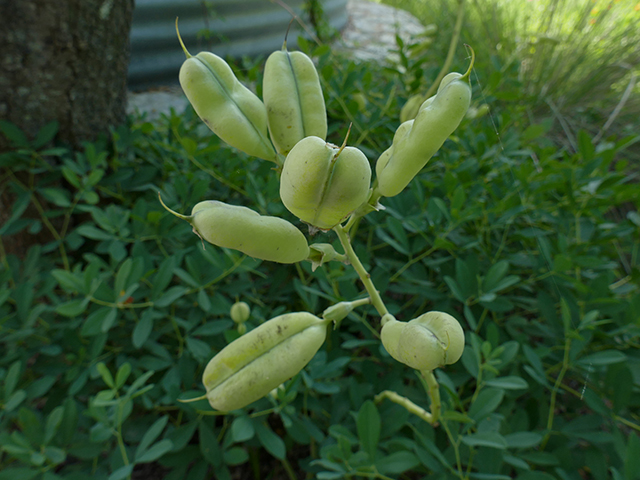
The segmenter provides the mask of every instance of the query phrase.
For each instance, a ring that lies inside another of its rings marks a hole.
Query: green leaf
[[[247,452],[244,448],[238,447],[232,447],[224,452],[224,460],[225,464],[233,466],[240,465],[248,461],[249,456]]]
[[[509,390],[528,389],[529,387],[528,383],[522,378],[517,376],[506,376],[492,379],[486,381],[486,385],[489,386]]]
[[[59,188],[43,188],[38,191],[45,199],[59,207],[65,208],[70,206],[71,202],[69,196],[69,192],[63,189]]]
[[[109,476],[108,480],[123,480],[129,477],[133,471],[134,465],[124,465],[116,470]]]
[[[153,445],[148,449],[142,453],[139,457],[136,457],[136,463],[146,463],[153,462],[157,460],[165,454],[172,450],[173,446],[172,442],[168,439],[164,439]]]
[[[282,460],[286,457],[286,447],[283,440],[270,429],[266,422],[260,421],[256,421],[254,425],[258,439],[264,448],[277,459]]]
[[[134,347],[138,349],[146,342],[149,336],[153,329],[154,319],[153,310],[147,308],[143,313],[140,320],[136,325],[133,331],[132,336],[132,342]]]
[[[117,309],[113,307],[101,307],[89,315],[83,325],[80,332],[81,336],[94,336],[102,333],[106,333],[113,325],[117,317]]]
[[[167,416],[163,416],[153,423],[145,433],[140,441],[135,454],[135,458],[138,459],[159,436],[167,425],[169,417]]]
[[[116,275],[115,283],[114,287],[116,296],[119,298],[122,294],[123,296],[127,286],[127,280],[130,274],[133,265],[133,261],[131,258],[127,258],[120,266]]]
[[[209,321],[192,332],[192,336],[207,336],[218,335],[223,332],[229,329],[234,323],[230,320],[212,320],[214,321]]]
[[[175,301],[184,295],[185,295],[188,290],[186,287],[180,286],[174,286],[169,289],[165,292],[156,300],[154,300],[154,305],[158,307],[165,307],[171,305]]]
[[[114,380],[111,373],[104,363],[103,362],[99,362],[96,366],[97,369],[102,378],[105,383],[109,388],[113,389],[115,385]]]
[[[629,434],[624,464],[624,472],[625,480],[637,480],[640,476],[640,440],[634,432]]]
[[[375,405],[371,400],[367,400],[361,407],[358,413],[356,422],[358,435],[362,450],[368,454],[371,461],[375,460],[377,447],[380,436],[381,426],[381,420],[377,409]]]
[[[15,147],[28,147],[29,145],[27,138],[21,129],[16,125],[8,121],[4,120],[0,120],[0,131],[11,143]]]
[[[21,375],[22,361],[17,360],[10,366],[8,371],[4,379],[4,398],[7,399],[13,393]]]
[[[6,402],[3,409],[7,412],[13,411],[16,408],[26,399],[27,395],[24,390],[20,389],[21,390],[14,391],[10,397],[6,399]]]
[[[604,366],[628,361],[627,356],[623,352],[616,350],[603,350],[586,356],[579,359],[577,363],[584,367],[593,366]]]
[[[238,417],[232,422],[231,427],[231,435],[234,441],[234,442],[241,443],[249,440],[254,437],[255,433],[255,429],[253,423],[249,417],[244,415]]]
[[[84,288],[84,283],[81,277],[77,274],[60,269],[56,269],[51,271],[52,276],[57,280],[59,285],[64,289],[71,292],[83,292]]]
[[[122,388],[125,384],[132,370],[131,363],[127,362],[120,366],[116,375],[115,384],[115,389],[118,390]]]
[[[40,470],[27,468],[3,468],[0,472],[0,480],[30,480],[35,478],[40,474]]]
[[[211,352],[211,348],[208,343],[198,339],[188,336],[186,339],[186,345],[188,350],[192,353],[195,358],[205,360],[209,358]]]
[[[481,421],[498,408],[498,407],[502,402],[505,393],[503,389],[493,388],[488,388],[483,390],[482,390],[472,405],[469,410],[469,416],[477,422]]]
[[[59,126],[58,122],[54,120],[41,127],[36,136],[34,142],[34,146],[37,150],[41,148],[47,144],[52,141],[58,131]]]
[[[537,446],[542,441],[543,435],[533,432],[516,432],[504,436],[507,442],[508,448],[531,448]]]
[[[456,299],[463,303],[466,303],[466,298],[463,294],[460,288],[456,282],[452,277],[448,276],[444,276],[445,283],[449,286],[449,288]]]
[[[89,301],[89,299],[76,299],[61,304],[56,307],[55,311],[59,314],[68,317],[72,318],[81,315],[85,311]]]
[[[221,466],[223,461],[222,454],[215,434],[202,420],[199,425],[199,444],[202,455],[207,462],[215,467]]]
[[[381,473],[390,474],[399,474],[412,469],[421,464],[416,455],[408,451],[398,451],[384,457],[375,461],[375,466]]]
[[[456,284],[459,288],[465,300],[470,297],[476,295],[478,289],[476,276],[468,264],[458,257],[455,262],[456,276]]]
[[[507,442],[503,436],[496,432],[484,432],[482,433],[471,434],[462,436],[462,442],[467,445],[473,447],[486,447],[499,449],[503,450],[507,448]]]
[[[75,232],[87,238],[94,240],[109,240],[113,238],[113,235],[92,225],[82,225],[75,229]]]
[[[48,444],[52,440],[54,436],[57,432],[63,419],[64,409],[62,406],[57,406],[50,413],[47,418],[45,429],[44,444]]]

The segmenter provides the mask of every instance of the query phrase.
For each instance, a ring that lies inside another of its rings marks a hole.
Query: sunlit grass
[[[552,116],[564,124],[565,135],[570,138],[581,127],[594,133],[615,131],[619,134],[635,133],[640,115],[640,85],[636,80],[640,69],[640,3],[636,0],[466,0],[465,23],[460,42],[472,44],[477,53],[479,67],[486,79],[497,70],[504,75],[500,82],[493,82],[493,92],[505,89],[505,71],[517,71],[520,90],[520,103],[527,108],[531,120]],[[457,0],[386,0],[382,2],[408,10],[426,24],[435,23],[440,26],[440,38],[435,47],[446,48],[458,4]],[[488,61],[493,55],[498,61]]]

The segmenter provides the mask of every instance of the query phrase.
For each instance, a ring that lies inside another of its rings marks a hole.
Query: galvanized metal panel
[[[175,30],[175,18],[179,17],[180,34],[192,55],[206,49],[222,56],[253,56],[269,53],[280,48],[291,17],[287,11],[269,0],[207,0],[211,8],[208,13],[204,0],[136,0],[131,35],[131,58],[128,75],[129,88],[140,89],[154,85],[173,84],[177,82],[179,68],[185,58],[178,42]],[[325,0],[322,5],[328,20],[334,28],[341,29],[347,23],[346,0]],[[296,46],[296,40],[302,29],[295,23],[289,36],[289,44],[292,49]],[[298,15],[302,15],[303,0],[285,0]],[[208,31],[211,35],[209,39],[203,38],[202,33]]]

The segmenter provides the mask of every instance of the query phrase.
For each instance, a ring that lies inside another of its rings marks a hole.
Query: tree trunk
[[[60,125],[58,139],[76,148],[84,141],[95,139],[97,135],[124,120],[126,103],[126,78],[129,56],[129,36],[134,0],[0,0],[0,16],[3,20],[3,26],[0,30],[0,67],[2,71],[0,78],[0,117],[17,125],[31,137],[46,123],[56,119]],[[0,134],[0,152],[7,149],[6,139]]]
[[[0,0],[0,18],[3,24],[0,33],[0,119],[15,123],[32,140],[40,128],[55,119],[59,124],[57,140],[75,149],[82,149],[82,142],[95,140],[100,134],[108,132],[109,127],[124,122],[127,93],[126,82],[129,57],[129,38],[134,0]],[[52,240],[43,230],[37,237],[21,231],[2,239],[3,253],[23,256],[31,245]],[[6,171],[0,171],[0,226],[11,216],[15,197],[8,187]],[[9,150],[10,142],[0,132],[0,153]],[[22,216],[39,217],[32,204]]]

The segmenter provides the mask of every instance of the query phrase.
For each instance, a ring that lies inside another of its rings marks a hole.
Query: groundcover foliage
[[[638,259],[640,221],[636,179],[627,173],[624,149],[635,140],[610,138],[594,145],[588,133],[579,134],[579,151],[572,155],[548,146],[545,123],[517,132],[511,111],[499,109],[490,117],[466,121],[404,193],[384,201],[387,211],[370,214],[359,223],[354,246],[397,319],[408,320],[428,310],[448,311],[463,323],[467,346],[460,363],[436,371],[443,405],[442,419],[435,429],[389,400],[373,401],[381,391],[392,390],[427,408],[428,397],[418,375],[389,357],[380,344],[378,318],[372,307],[362,307],[347,317],[308,366],[276,393],[226,415],[214,415],[206,401],[184,404],[176,400],[202,394],[201,373],[208,359],[239,335],[228,311],[237,298],[251,304],[250,329],[280,313],[302,310],[318,313],[333,303],[358,297],[363,291],[353,270],[334,262],[312,271],[310,262],[287,267],[258,261],[235,252],[206,245],[159,206],[158,193],[177,210],[209,198],[247,206],[297,222],[278,201],[278,182],[268,163],[247,157],[217,141],[190,111],[171,115],[154,125],[138,119],[80,153],[49,145],[56,125],[50,125],[31,143],[9,123],[0,125],[16,148],[0,157],[5,187],[15,195],[11,219],[0,227],[3,239],[25,229],[32,233],[48,232],[52,241],[31,247],[24,259],[2,253],[0,280],[0,479],[122,479],[289,478],[570,479],[639,479],[640,305]],[[403,100],[396,72],[337,59],[325,48],[317,51],[330,119],[330,138],[339,144],[349,122],[354,122],[353,141],[373,160],[391,141]],[[319,233],[313,240],[333,242],[331,235]]]

